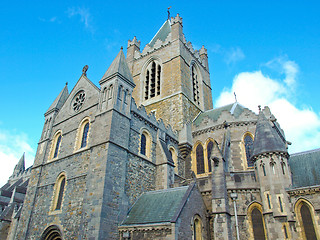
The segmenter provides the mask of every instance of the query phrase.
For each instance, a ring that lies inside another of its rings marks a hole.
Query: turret
[[[68,83],[67,82],[65,86],[62,90],[49,108],[44,115],[45,117],[45,123],[43,129],[42,135],[40,141],[42,141],[49,138],[50,136],[51,130],[53,125],[54,119],[58,112],[61,108],[65,102],[69,94],[68,91],[68,86],[67,88]]]
[[[182,18],[181,18],[178,13],[177,16],[171,18],[171,27],[172,41],[176,40],[177,39],[181,39],[183,36],[183,27]]]
[[[133,89],[135,85],[123,52],[123,47],[120,51],[102,78],[99,82],[101,87],[100,106],[100,111],[107,111],[111,109],[115,109],[122,113],[126,115],[130,115],[131,98]]]
[[[135,52],[140,52],[140,46],[141,42],[137,40],[136,36],[134,36],[133,40],[128,40],[127,51],[127,60],[130,67],[133,64],[130,64],[134,58]]]
[[[207,50],[203,45],[202,47],[199,51],[200,58],[202,62],[202,63],[206,69],[208,71],[209,71],[208,58]]]
[[[261,197],[263,205],[263,209],[265,213],[269,213],[278,217],[279,221],[286,222],[293,218],[288,196],[286,190],[291,184],[291,176],[288,161],[289,155],[287,151],[287,147],[283,132],[275,118],[270,112],[269,108],[265,106],[265,109],[259,112],[254,141],[253,146],[253,154],[252,159],[255,164],[255,168],[256,174],[259,180],[261,192]],[[281,224],[279,224],[279,231],[281,231]],[[270,238],[274,238],[271,235]]]

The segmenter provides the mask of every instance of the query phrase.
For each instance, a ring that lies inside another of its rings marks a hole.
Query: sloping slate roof
[[[260,111],[258,118],[255,134],[255,137],[253,145],[253,152],[252,156],[255,156],[263,153],[272,152],[287,152],[286,145],[282,139],[277,131],[276,127],[271,121],[267,119],[262,111]]]
[[[47,111],[46,113],[50,112],[50,111],[55,109],[59,110],[62,106],[66,100],[69,94],[68,92],[67,83],[65,86],[54,101]]]
[[[115,74],[119,74],[126,79],[133,83],[133,79],[130,71],[128,66],[122,49],[120,51],[102,78],[102,80],[110,77],[114,75]]]
[[[170,222],[173,217],[181,204],[183,198],[187,192],[189,186],[183,186],[185,187],[180,187],[161,190],[148,192],[143,194],[132,207],[128,215],[128,216],[122,224],[123,225],[131,225],[153,223],[157,223]]]
[[[237,102],[225,106],[210,110],[209,110],[198,115],[198,117],[194,120],[194,124],[199,125],[204,119],[208,117],[214,121],[217,121],[223,111],[228,111],[236,118],[237,118],[241,115],[245,108],[238,103]]]
[[[150,42],[149,45],[151,47],[153,47],[155,43],[158,39],[162,41],[163,42],[164,42],[171,31],[171,27],[170,22],[168,19],[162,26]]]
[[[310,151],[302,152],[300,153],[292,154],[289,159],[289,164],[291,169],[292,175],[292,186],[293,188],[302,187],[312,186],[316,185],[320,185],[320,148]]]

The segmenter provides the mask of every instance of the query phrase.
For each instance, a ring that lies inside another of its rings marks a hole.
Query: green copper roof
[[[215,109],[209,110],[198,115],[198,117],[194,120],[194,124],[198,126],[202,121],[206,118],[212,119],[213,121],[217,121],[223,111],[227,111],[231,113],[235,118],[238,118],[244,110],[245,108],[238,103],[237,102],[232,104],[231,104],[221,107]]]
[[[159,38],[162,42],[166,40],[167,37],[171,31],[171,27],[170,22],[168,19],[162,26],[150,42],[149,45],[151,47],[153,47],[155,43]]]
[[[315,149],[315,150],[304,152],[293,154],[290,156],[289,160],[289,164],[291,169],[292,175],[292,186],[293,188],[302,187],[312,186],[316,185],[320,185],[320,149]]]
[[[136,202],[131,209],[128,216],[122,224],[123,225],[131,225],[153,223],[157,223],[170,222],[174,217],[176,212],[179,208],[184,197],[188,190],[188,186],[180,187],[161,190],[148,192],[143,194]]]

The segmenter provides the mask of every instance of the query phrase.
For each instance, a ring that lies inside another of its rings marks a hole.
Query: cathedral
[[[24,155],[20,159],[7,183],[0,190],[0,239],[17,240],[29,239],[56,240],[86,239],[90,240],[115,239],[127,240],[150,239],[154,240],[271,239],[320,239],[320,149],[289,155],[288,142],[283,131],[268,106],[260,107],[258,114],[236,102],[217,108],[213,108],[207,50],[204,46],[196,51],[184,35],[182,18],[178,15],[165,21],[149,43],[142,50],[136,37],[128,41],[126,57],[122,48],[96,86],[87,76],[88,65],[84,67],[80,78],[70,92],[66,84],[44,115],[44,124],[33,165],[26,170]]]

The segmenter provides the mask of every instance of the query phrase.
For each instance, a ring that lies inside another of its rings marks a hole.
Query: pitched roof
[[[177,212],[179,212],[185,195],[188,195],[189,191],[188,190],[189,186],[185,186],[183,187],[172,188],[161,190],[148,192],[143,194],[136,202],[131,209],[127,217],[121,225],[131,225],[142,224],[170,222],[175,217]]]
[[[67,83],[65,86],[54,101],[45,114],[46,115],[50,113],[51,111],[58,110],[60,109],[66,100],[69,94],[68,91]]]
[[[120,75],[122,78],[126,79],[129,83],[133,84],[133,79],[130,71],[128,67],[122,48],[116,57],[113,61],[108,69],[100,81],[100,83],[103,82],[116,75]]]
[[[194,124],[199,125],[205,118],[209,118],[214,121],[217,121],[223,111],[227,111],[231,113],[237,119],[246,108],[241,105],[237,102],[231,104],[217,108],[200,113],[194,121]]]
[[[292,175],[292,188],[320,185],[320,148],[318,149],[292,154],[289,159],[289,164],[291,169]]]
[[[162,41],[163,42],[164,42],[171,31],[171,25],[169,20],[166,20],[166,21],[161,27],[153,38],[149,43],[148,45],[152,48],[158,39]]]
[[[253,157],[262,153],[273,152],[287,152],[286,145],[286,144],[283,139],[282,139],[278,130],[278,126],[273,122],[267,119],[262,111],[260,111],[258,118],[255,134],[255,137],[253,145]]]

